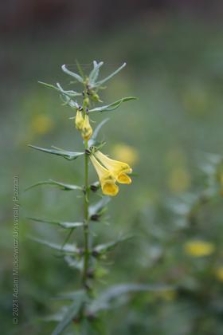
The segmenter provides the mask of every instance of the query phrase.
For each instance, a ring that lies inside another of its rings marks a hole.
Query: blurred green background
[[[81,142],[69,117],[73,116],[72,110],[62,104],[57,93],[38,84],[38,80],[54,84],[59,81],[63,87],[70,88],[70,78],[59,69],[62,64],[68,64],[70,69],[76,70],[75,60],[79,61],[84,71],[88,74],[93,60],[105,62],[101,77],[113,71],[125,61],[128,66],[109,82],[101,97],[106,104],[125,96],[136,96],[139,100],[125,103],[117,110],[106,115],[111,119],[102,129],[100,138],[106,141],[104,152],[118,159],[129,160],[136,174],[130,187],[121,186],[121,192],[108,206],[109,225],[95,223],[96,242],[104,243],[113,239],[120,233],[134,233],[135,238],[118,246],[108,257],[104,264],[109,273],[97,283],[99,291],[113,284],[130,282],[175,285],[177,289],[164,292],[150,292],[129,295],[127,304],[104,314],[108,334],[134,334],[181,335],[198,334],[219,335],[223,333],[223,259],[222,196],[223,174],[222,170],[223,122],[223,28],[221,18],[223,7],[220,2],[190,1],[121,1],[117,2],[89,1],[27,1],[17,0],[1,4],[0,28],[1,48],[1,167],[1,245],[2,249],[1,274],[1,334],[51,334],[55,323],[45,323],[40,318],[58,311],[62,304],[53,298],[61,292],[68,292],[78,287],[78,273],[68,268],[63,259],[55,255],[53,251],[30,240],[29,235],[41,237],[61,243],[65,237],[64,230],[31,221],[26,217],[38,217],[53,220],[77,220],[81,218],[82,201],[72,192],[64,192],[52,187],[40,187],[24,192],[27,187],[39,181],[52,179],[67,183],[80,183],[83,174],[81,159],[71,162],[30,149],[27,144],[45,147],[55,146],[73,151],[81,151]],[[19,177],[19,325],[13,325],[12,307],[13,281],[13,209],[14,175]],[[81,233],[76,233],[72,236],[81,243]],[[95,121],[103,120],[104,114],[93,117]],[[92,181],[96,178],[92,168]]]

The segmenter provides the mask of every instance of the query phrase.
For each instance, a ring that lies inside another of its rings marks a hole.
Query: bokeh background
[[[1,122],[0,126],[1,142],[1,235],[2,259],[0,267],[1,273],[1,334],[51,334],[54,322],[45,323],[40,318],[58,311],[62,303],[52,299],[60,293],[73,290],[78,284],[78,274],[67,266],[53,251],[30,240],[29,235],[41,237],[61,243],[66,235],[59,229],[30,221],[27,217],[38,217],[71,221],[81,216],[81,201],[73,192],[63,192],[52,187],[41,187],[25,192],[26,188],[36,182],[50,178],[69,183],[79,183],[82,175],[82,161],[69,162],[59,157],[47,155],[30,149],[27,144],[49,147],[53,145],[69,150],[80,150],[81,143],[69,118],[73,112],[62,104],[57,93],[39,85],[38,81],[53,83],[59,82],[69,89],[70,78],[61,71],[60,66],[67,63],[75,72],[77,59],[87,74],[93,60],[105,62],[102,72],[102,77],[127,61],[127,67],[109,82],[107,90],[102,92],[102,98],[107,104],[124,96],[137,96],[139,100],[125,103],[117,110],[107,115],[110,119],[101,132],[101,139],[106,139],[106,152],[117,159],[127,160],[133,165],[135,176],[131,187],[122,187],[120,194],[109,205],[108,213],[110,226],[95,222],[96,241],[102,243],[116,237],[120,233],[134,233],[135,238],[117,247],[109,256],[105,268],[110,272],[99,280],[98,288],[104,289],[112,284],[130,282],[173,285],[177,289],[128,295],[127,304],[111,311],[104,316],[109,334],[206,335],[219,335],[223,333],[223,250],[222,189],[223,181],[222,162],[223,132],[223,28],[222,24],[223,6],[222,1],[168,0],[73,1],[67,0],[9,0],[1,3],[0,18],[0,72]],[[12,321],[13,259],[13,176],[18,176],[20,190],[19,253],[20,257],[19,276],[19,324],[14,326]],[[82,239],[77,233],[73,238]],[[100,114],[95,120],[103,119]]]

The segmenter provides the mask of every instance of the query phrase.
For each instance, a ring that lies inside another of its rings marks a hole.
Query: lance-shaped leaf
[[[72,229],[70,228],[74,229],[78,227],[83,226],[83,222],[71,222],[55,221],[44,220],[42,219],[29,217],[28,219],[29,219],[36,222],[47,223],[60,226],[61,227],[67,229]]]
[[[79,75],[78,74],[67,69],[66,65],[65,64],[61,66],[63,67],[61,67],[64,72],[73,77],[78,81],[81,83],[84,83],[84,79]]]
[[[62,100],[64,105],[69,105],[71,108],[78,109],[79,107],[78,103],[70,98],[70,97],[62,93],[61,96]]]
[[[46,185],[51,185],[60,187],[61,189],[66,191],[75,190],[83,190],[82,187],[76,185],[68,184],[60,182],[55,181],[50,179],[51,180],[46,181],[42,181],[32,185],[26,189],[26,191],[37,186]]]
[[[78,255],[80,254],[80,250],[73,244],[67,244],[62,246],[61,244],[54,243],[52,242],[31,236],[29,236],[32,240],[36,242],[46,246],[50,248],[61,252],[67,254],[74,254]]]
[[[123,63],[120,67],[108,76],[102,80],[101,80],[96,83],[95,83],[94,87],[96,87],[100,86],[110,79],[123,69],[126,65],[126,63]]]
[[[126,97],[121,99],[120,99],[108,105],[94,108],[93,109],[89,109],[89,113],[94,112],[102,112],[111,111],[117,109],[122,103],[128,101],[137,99],[134,97]]]
[[[64,331],[71,322],[77,318],[78,318],[80,312],[86,301],[86,293],[83,291],[79,291],[79,293],[78,295],[76,294],[74,301],[68,308],[62,319],[56,327],[52,333],[52,335],[57,335],[64,334]]]
[[[55,90],[64,94],[64,95],[68,95],[70,97],[80,96],[83,94],[72,90],[64,90],[59,83],[56,83],[57,86],[54,86],[54,85],[39,81],[37,82],[49,88],[51,88]]]
[[[27,145],[30,147],[37,150],[47,153],[56,155],[61,156],[68,160],[73,160],[77,158],[82,155],[84,155],[84,152],[77,152],[67,151],[59,148],[53,147],[50,149],[40,147],[31,145]]]
[[[66,255],[65,258],[65,260],[69,266],[69,267],[79,270],[81,272],[82,272],[83,266],[83,259],[79,260],[74,258],[70,255]]]
[[[94,314],[101,310],[111,309],[112,308],[117,307],[121,303],[126,302],[126,299],[123,299],[124,297],[127,298],[130,293],[139,292],[155,292],[171,290],[177,289],[175,287],[166,285],[153,284],[149,285],[141,284],[128,283],[126,284],[121,284],[112,286],[103,292],[102,292],[100,296],[91,303],[88,307],[88,313],[90,314]]]
[[[95,83],[95,81],[97,80],[99,73],[99,71],[100,67],[105,63],[101,62],[97,63],[96,61],[93,61],[93,69],[89,75],[89,83],[90,87],[93,87]]]
[[[92,136],[88,143],[89,143],[89,147],[93,146],[94,145],[99,144],[97,140],[97,139],[99,132],[105,123],[108,122],[109,118],[105,118],[107,119],[102,120],[97,126],[94,131]]]
[[[134,237],[129,235],[128,236],[120,237],[117,240],[113,241],[103,244],[99,245],[95,247],[94,248],[92,252],[93,256],[97,257],[104,254],[109,251],[113,250],[119,243],[130,239]]]
[[[59,83],[55,84],[57,85],[57,89],[60,90],[58,91],[65,95],[68,95],[69,97],[71,96],[73,97],[78,96],[82,96],[82,93],[77,92],[72,90],[64,90]]]
[[[89,218],[91,218],[95,216],[99,216],[102,215],[107,205],[110,200],[110,198],[108,197],[103,197],[102,199],[95,204],[94,204],[90,206],[89,207]]]
[[[52,299],[57,300],[62,300],[73,301],[80,295],[85,291],[81,289],[79,290],[71,291],[69,292],[59,293],[59,295],[58,295]]]

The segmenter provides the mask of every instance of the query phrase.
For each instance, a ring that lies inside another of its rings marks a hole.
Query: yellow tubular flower
[[[84,122],[84,119],[81,111],[79,110],[77,110],[75,118],[75,126],[77,130],[82,130]]]
[[[83,139],[88,140],[91,138],[93,132],[92,128],[90,124],[88,115],[85,115],[82,128],[81,130]]]
[[[128,164],[118,161],[111,159],[107,156],[102,153],[103,152],[97,151],[95,154],[95,156],[104,166],[106,168],[111,172],[119,183],[125,184],[129,184],[131,183],[131,179],[127,174],[132,172],[132,170]]]
[[[101,165],[93,155],[91,155],[90,158],[93,165],[98,175],[101,186],[101,187],[103,194],[110,196],[116,196],[119,191],[119,189],[117,185],[115,184],[116,180],[114,176],[113,176],[111,172]]]

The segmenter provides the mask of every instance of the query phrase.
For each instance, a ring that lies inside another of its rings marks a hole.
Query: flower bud
[[[93,132],[92,128],[90,124],[88,115],[85,115],[81,131],[83,132],[81,133],[84,140],[89,140],[91,137]]]
[[[84,119],[82,113],[78,108],[76,113],[75,120],[75,126],[77,130],[82,130],[84,122]]]
[[[92,96],[91,96],[93,101],[97,102],[101,102],[99,95],[97,93],[93,92]]]
[[[90,103],[89,97],[85,97],[83,101],[83,106],[85,107],[89,107]]]

